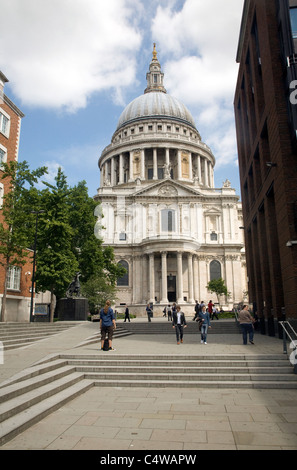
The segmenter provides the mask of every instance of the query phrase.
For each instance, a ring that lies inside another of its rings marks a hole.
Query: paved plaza
[[[248,389],[121,387],[95,387],[69,402],[16,437],[2,446],[0,450],[123,450],[127,451],[146,450],[196,451],[203,450],[297,450],[297,389]],[[255,345],[244,346],[240,334],[219,335],[209,333],[207,345],[201,344],[199,335],[185,333],[183,344],[177,345],[174,330],[171,335],[133,335],[114,339],[115,352],[104,352],[99,350],[99,342],[75,347],[99,330],[99,323],[83,322],[74,327],[29,346],[4,352],[4,364],[0,366],[0,384],[35,363],[50,355],[60,353],[127,355],[141,354],[192,355],[203,354],[212,357],[222,354],[282,354],[283,349],[281,339],[255,334]],[[163,321],[155,317],[154,322]],[[144,318],[132,321],[145,321]]]

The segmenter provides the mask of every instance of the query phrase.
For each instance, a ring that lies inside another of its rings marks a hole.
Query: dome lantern
[[[163,85],[164,73],[162,73],[160,64],[157,58],[156,45],[154,42],[153,56],[152,60],[150,64],[149,71],[146,76],[147,80],[147,87],[144,92],[144,93],[155,92],[161,92],[166,93],[166,90]]]

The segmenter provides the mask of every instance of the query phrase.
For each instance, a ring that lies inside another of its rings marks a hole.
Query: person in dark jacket
[[[184,327],[187,327],[187,325],[184,313],[182,313],[179,305],[177,305],[175,310],[172,313],[172,324],[174,329],[175,327],[176,334],[177,344],[183,343],[183,331]]]
[[[125,316],[124,321],[125,323],[127,319],[130,323],[130,319],[129,310],[128,306],[126,306],[125,311]]]
[[[207,336],[208,328],[211,328],[210,321],[210,315],[208,311],[206,311],[206,307],[204,306],[201,311],[199,315],[199,319],[201,322],[201,343],[207,344]]]
[[[103,350],[104,343],[106,335],[106,333],[108,334],[109,346],[109,350],[112,351],[115,349],[112,346],[112,341],[113,333],[116,328],[116,323],[114,314],[113,310],[110,306],[111,304],[109,300],[107,300],[105,306],[101,309],[100,314],[100,318],[101,340],[101,350]]]

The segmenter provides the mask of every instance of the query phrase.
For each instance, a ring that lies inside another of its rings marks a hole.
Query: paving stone
[[[63,404],[50,414],[2,446],[1,449],[26,449],[137,450],[230,450],[240,449],[297,450],[297,392],[295,383],[295,389],[264,389],[218,388],[211,384],[208,388],[171,387],[167,388],[142,385],[135,387],[113,386],[109,387],[94,386],[71,401]],[[97,332],[98,326],[87,322],[26,347],[5,352],[5,363],[0,368],[0,387],[15,376],[23,376],[31,368],[37,371],[39,367],[46,369],[48,363],[54,364],[63,355],[88,358],[117,357],[127,361],[136,353],[141,357],[166,356],[177,362],[179,358],[187,356],[191,361],[198,355],[211,361],[216,357],[238,357],[242,354],[252,355],[255,359],[258,355],[276,357],[282,356],[282,340],[256,334],[256,347],[242,347],[240,335],[210,335],[208,347],[201,347],[196,335],[188,334],[182,348],[177,349],[174,336],[168,334],[155,338],[146,334],[117,338],[114,342],[117,351],[109,356],[100,354],[97,343],[91,343],[76,347]],[[48,403],[55,403],[51,396]],[[281,357],[281,362],[288,359]],[[155,324],[160,320],[154,318]]]

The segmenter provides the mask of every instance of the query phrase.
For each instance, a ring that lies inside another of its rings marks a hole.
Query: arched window
[[[165,232],[175,232],[175,212],[174,210],[170,210],[164,209],[162,212],[161,216],[162,218],[162,231]]]
[[[128,286],[129,284],[129,267],[128,262],[124,260],[120,260],[118,263],[118,265],[119,265],[126,269],[126,273],[121,277],[120,276],[117,280],[117,286]]]
[[[215,279],[219,279],[222,277],[221,274],[221,265],[219,261],[216,260],[212,260],[210,264],[210,279],[211,281]]]

